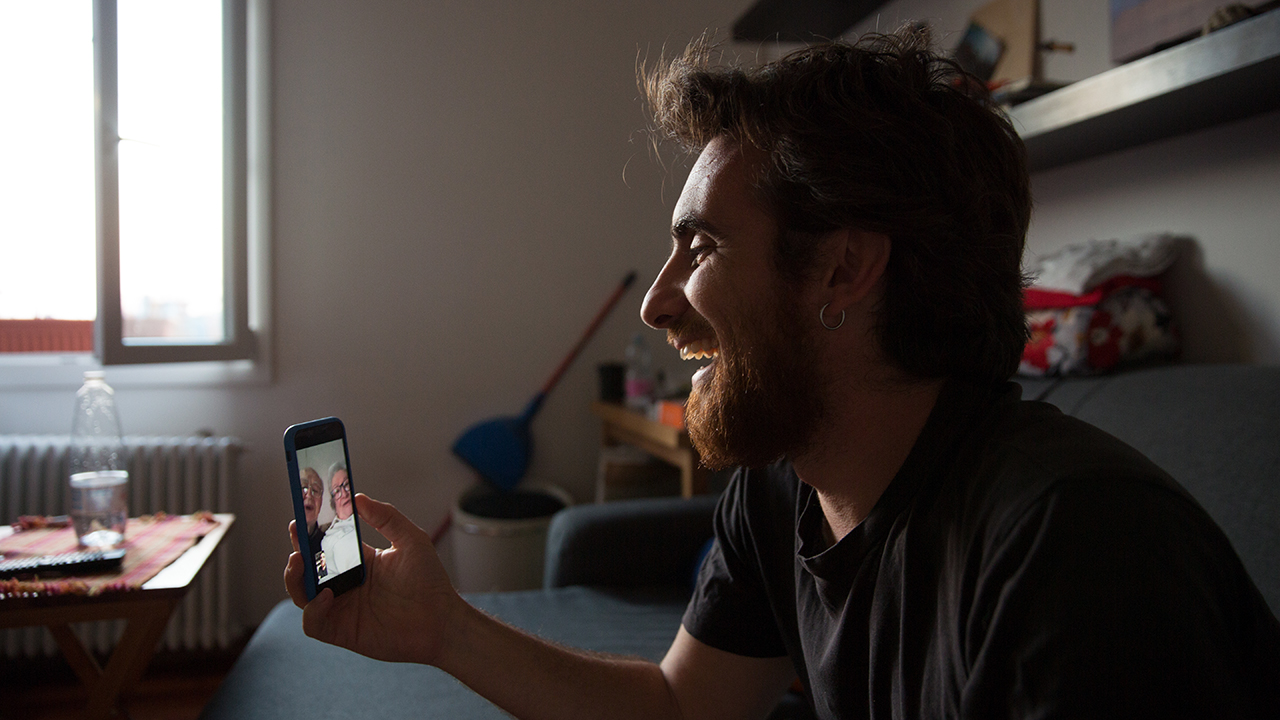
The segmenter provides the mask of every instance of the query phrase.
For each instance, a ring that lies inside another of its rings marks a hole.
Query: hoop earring
[[[845,311],[841,309],[840,318],[836,325],[832,326],[827,324],[825,321],[825,311],[830,303],[828,303],[821,308],[819,314],[819,320],[823,327],[829,330],[833,331],[840,328],[845,320]]]

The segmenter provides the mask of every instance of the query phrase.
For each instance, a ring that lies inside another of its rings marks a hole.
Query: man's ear
[[[884,234],[849,228],[833,232],[830,260],[824,290],[829,301],[831,312],[848,310],[873,294],[885,272],[891,249],[891,239]]]

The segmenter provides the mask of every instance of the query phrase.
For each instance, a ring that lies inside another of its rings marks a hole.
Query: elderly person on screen
[[[359,564],[361,550],[357,540],[351,488],[348,472],[344,464],[339,462],[330,467],[330,504],[336,516],[323,536],[322,545],[328,573],[335,576]]]
[[[327,575],[321,547],[326,528],[319,524],[318,519],[324,496],[323,483],[317,471],[311,467],[305,467],[301,473],[301,481],[304,509],[307,525],[308,546],[314,556],[319,578]]]

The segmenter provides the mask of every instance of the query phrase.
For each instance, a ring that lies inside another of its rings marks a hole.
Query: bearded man
[[[1178,484],[1134,450],[1045,404],[1023,402],[1010,378],[1026,341],[1020,262],[1031,210],[1024,150],[1013,128],[954,65],[933,55],[912,35],[810,47],[752,71],[712,68],[701,45],[646,79],[659,130],[699,154],[674,211],[670,257],[646,297],[641,314],[686,357],[711,360],[694,375],[687,422],[705,464],[739,468],[716,509],[715,540],[676,638],[661,664],[576,653],[522,634],[472,609],[452,591],[424,533],[391,507],[359,496],[360,513],[394,545],[373,558],[372,582],[337,600],[323,592],[307,606],[296,553],[285,573],[309,635],[382,659],[420,661],[440,667],[519,718],[762,718],[797,677],[819,717],[1280,717],[1280,627],[1221,532]]]

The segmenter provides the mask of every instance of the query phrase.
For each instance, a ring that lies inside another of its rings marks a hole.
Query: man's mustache
[[[701,315],[693,311],[689,311],[668,328],[667,336],[669,344],[675,346],[678,340],[694,337],[714,336],[714,330],[708,321]]]

